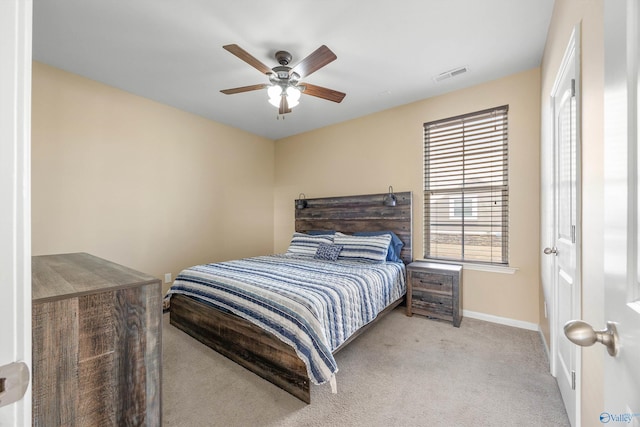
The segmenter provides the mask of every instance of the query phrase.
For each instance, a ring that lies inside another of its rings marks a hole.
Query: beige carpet
[[[547,359],[538,333],[466,318],[458,329],[446,323],[415,316],[409,319],[399,307],[339,353],[336,358],[340,370],[337,375],[338,395],[331,394],[330,385],[312,386],[311,404],[307,405],[203,345],[170,325],[168,315],[164,315],[163,344],[163,425],[168,426],[480,426],[569,426],[568,421],[555,380],[549,373]]]

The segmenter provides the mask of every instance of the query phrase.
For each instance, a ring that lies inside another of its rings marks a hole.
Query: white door
[[[605,382],[605,406],[601,415],[601,422],[617,421],[622,425],[640,426],[640,266],[638,249],[640,228],[639,218],[638,133],[639,111],[638,104],[640,7],[637,0],[606,0],[605,5],[605,142],[605,320],[614,322],[617,330],[619,347],[617,357],[605,356],[604,374]],[[598,330],[605,325],[592,325]]]
[[[0,207],[0,300],[0,426],[31,426],[31,406],[30,391],[16,403],[5,405],[16,381],[13,375],[16,370],[7,370],[5,366],[14,362],[24,362],[28,369],[31,365],[31,284],[30,207],[30,116],[32,4],[30,0],[0,0]]]
[[[553,235],[551,245],[544,250],[545,255],[554,257],[552,264],[552,277],[554,300],[553,315],[551,319],[552,337],[552,372],[556,378],[571,424],[579,425],[580,403],[578,381],[580,355],[575,346],[568,341],[561,332],[565,323],[580,316],[579,209],[580,182],[579,177],[579,132],[577,95],[579,66],[577,49],[580,38],[578,26],[572,34],[552,91],[553,139],[554,170],[553,174],[554,206]]]

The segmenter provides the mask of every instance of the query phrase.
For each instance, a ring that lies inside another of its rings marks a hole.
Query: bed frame
[[[170,323],[218,352],[288,392],[306,403],[310,403],[310,383],[304,362],[299,358],[292,347],[270,333],[231,313],[225,312],[186,296],[177,294],[171,297],[170,314]],[[347,233],[362,231],[393,231],[405,243],[400,256],[406,264],[412,261],[412,192],[395,193],[398,202],[395,207],[383,206],[383,194],[306,199],[307,208],[295,210],[295,231],[302,232],[317,230],[335,230]],[[335,354],[404,300],[404,296],[383,310],[374,320],[359,330],[332,353]]]

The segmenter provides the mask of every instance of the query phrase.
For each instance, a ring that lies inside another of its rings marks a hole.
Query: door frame
[[[0,5],[0,91],[3,95],[0,99],[0,200],[3,207],[0,211],[0,280],[3,296],[0,300],[0,330],[2,334],[2,348],[0,352],[0,365],[22,361],[31,369],[31,264],[30,157],[31,107],[32,27],[32,0],[3,0]],[[23,426],[32,424],[31,386],[20,401],[0,408],[0,426]]]
[[[557,194],[555,184],[556,154],[556,147],[555,98],[559,91],[561,81],[568,68],[573,64],[574,68],[576,111],[576,150],[575,154],[576,170],[576,215],[575,234],[576,260],[575,267],[574,288],[571,319],[581,319],[582,256],[581,252],[582,230],[582,220],[581,131],[582,127],[581,120],[582,111],[581,100],[581,23],[574,26],[568,42],[549,97],[551,116],[548,123],[551,134],[551,153],[553,157],[551,170],[543,170],[541,174],[554,177],[546,188],[553,188],[551,213],[547,210],[542,212],[543,215],[552,215],[543,222],[551,225],[548,229],[547,241],[542,241],[542,246],[555,245],[555,238],[557,234]],[[549,312],[550,346],[549,353],[551,374],[557,379],[558,371],[557,361],[558,355],[558,341],[565,338],[562,325],[558,324],[559,320],[559,290],[557,280],[555,276],[555,257],[548,262],[542,264],[552,273],[544,272],[542,274],[551,279],[551,306]],[[573,363],[575,372],[574,395],[574,414],[568,414],[576,426],[581,425],[581,368],[582,364],[581,351],[577,349]]]

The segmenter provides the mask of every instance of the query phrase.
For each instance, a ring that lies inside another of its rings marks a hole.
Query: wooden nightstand
[[[451,321],[455,327],[459,327],[462,317],[462,266],[450,264],[441,264],[430,262],[418,262],[411,263],[407,267],[407,317],[416,314]]]

